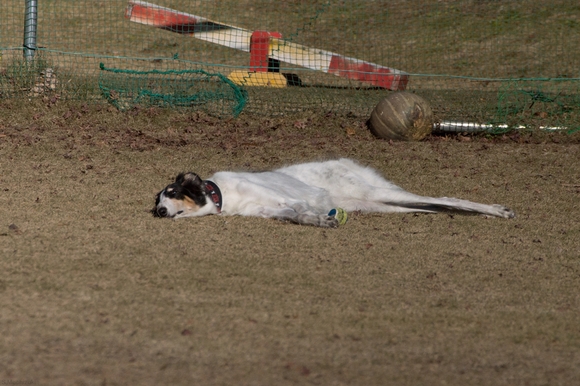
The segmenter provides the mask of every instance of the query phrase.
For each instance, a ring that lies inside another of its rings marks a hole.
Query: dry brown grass
[[[168,384],[337,384],[572,385],[580,376],[579,284],[580,280],[579,137],[563,135],[488,137],[433,137],[423,143],[390,143],[372,138],[360,120],[331,116],[268,118],[244,115],[237,120],[221,121],[201,115],[152,109],[120,113],[106,107],[47,101],[24,103],[15,99],[0,104],[0,308],[0,382],[11,383],[101,385]],[[302,227],[270,220],[220,216],[174,221],[154,218],[148,213],[155,193],[182,170],[194,170],[204,176],[221,169],[263,169],[288,163],[346,155],[377,168],[401,186],[420,194],[453,196],[511,206],[519,216],[513,220],[441,215],[352,215],[348,224],[336,230]]]

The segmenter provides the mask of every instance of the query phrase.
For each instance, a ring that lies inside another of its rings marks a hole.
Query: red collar
[[[212,201],[216,207],[218,211],[218,213],[221,213],[222,205],[222,196],[221,192],[219,188],[214,182],[209,180],[205,180],[204,183],[207,192]]]

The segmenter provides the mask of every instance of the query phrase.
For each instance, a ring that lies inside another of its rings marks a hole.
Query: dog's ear
[[[197,204],[201,206],[206,204],[206,197],[204,185],[202,180],[197,174],[190,172],[186,173],[182,173],[177,176],[175,183],[179,184],[182,188],[182,193],[191,198]]]
[[[180,173],[176,178],[175,183],[179,184],[183,186],[199,186],[203,183],[202,182],[201,178],[196,174],[192,172],[187,172],[189,173]]]

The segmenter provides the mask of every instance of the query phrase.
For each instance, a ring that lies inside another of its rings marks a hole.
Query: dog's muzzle
[[[154,207],[151,211],[154,217],[162,217],[173,218],[177,215],[179,215],[183,213],[183,211],[179,211],[174,215],[170,215],[167,208],[162,206],[160,207]]]

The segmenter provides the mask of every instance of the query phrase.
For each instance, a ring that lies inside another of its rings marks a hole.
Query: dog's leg
[[[469,212],[505,218],[511,218],[515,217],[515,213],[510,209],[500,205],[488,205],[455,198],[441,197],[440,198],[421,196],[402,190],[388,190],[376,189],[369,192],[369,200],[379,202],[386,205],[399,206],[406,208],[439,212],[450,211]]]
[[[258,212],[260,216],[268,218],[274,218],[283,221],[289,221],[298,224],[315,226],[319,227],[334,228],[338,227],[339,224],[337,219],[333,216],[318,214],[311,212],[301,212],[289,207],[281,208],[261,207]]]

